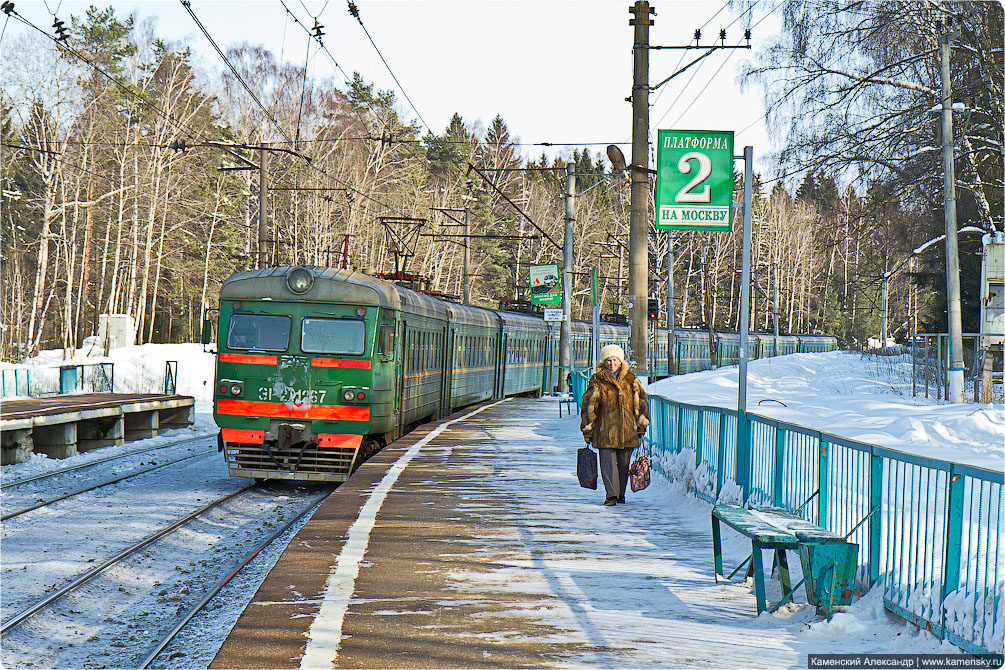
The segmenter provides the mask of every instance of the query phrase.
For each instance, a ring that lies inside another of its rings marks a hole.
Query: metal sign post
[[[740,330],[736,437],[737,443],[736,460],[737,483],[742,487],[744,501],[749,491],[749,424],[746,418],[746,397],[748,350],[750,265],[752,185],[752,146],[746,146],[742,157],[744,161],[744,190],[740,311]]]
[[[565,320],[565,316],[563,308],[543,308],[543,317],[549,329],[549,342],[553,340],[554,324],[562,325]],[[562,372],[568,365],[562,360],[561,351],[559,351],[558,361],[559,377],[556,386],[560,392],[565,382],[565,377]]]

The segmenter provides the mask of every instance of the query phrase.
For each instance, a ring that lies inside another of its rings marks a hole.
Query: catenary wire
[[[349,12],[356,18],[375,50],[387,69],[392,78],[395,82],[423,125],[430,133],[434,132],[425,121],[410,98],[377,46],[363,22],[358,10],[351,0],[349,2]]]
[[[185,8],[197,26],[231,71],[239,82],[279,132],[287,141],[291,141],[287,134],[243,78],[221,49],[197,16],[192,9],[190,0],[179,0]]]

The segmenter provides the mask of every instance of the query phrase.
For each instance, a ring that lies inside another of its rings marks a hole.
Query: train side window
[[[394,321],[386,320],[380,323],[377,341],[377,354],[381,356],[391,356],[394,351],[394,344],[395,326]]]

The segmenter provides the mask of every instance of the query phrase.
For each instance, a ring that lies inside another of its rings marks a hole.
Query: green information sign
[[[731,230],[733,186],[733,131],[721,131],[659,130],[657,156],[656,227],[662,229],[707,230]]]
[[[529,272],[531,305],[549,305],[562,303],[562,288],[557,264],[547,264],[545,265],[530,265]]]

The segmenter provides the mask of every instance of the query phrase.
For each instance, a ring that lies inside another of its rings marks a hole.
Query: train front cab
[[[365,434],[386,430],[394,382],[394,313],[380,304],[389,302],[371,286],[331,280],[336,271],[317,268],[270,268],[234,275],[221,288],[218,353],[214,397],[214,418],[221,429],[219,438],[230,475],[267,479],[345,481],[359,461]],[[302,285],[290,280],[300,276]],[[304,290],[297,294],[289,286]]]

